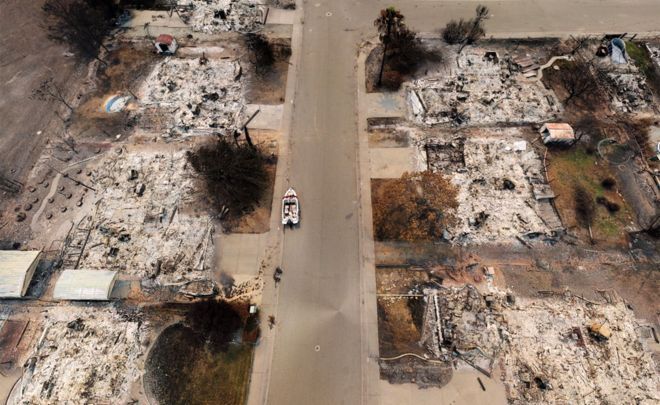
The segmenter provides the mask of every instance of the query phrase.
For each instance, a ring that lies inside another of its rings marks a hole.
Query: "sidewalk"
[[[374,105],[384,105],[388,117],[397,116],[405,102],[401,96],[394,98],[389,96],[366,93],[365,64],[371,46],[367,46],[360,49],[357,64],[358,141],[359,145],[358,152],[358,193],[360,197],[360,249],[362,256],[361,265],[362,293],[362,352],[367,365],[363,365],[363,404],[381,404],[380,389],[380,378],[378,328],[375,268],[375,255],[373,233],[371,193],[371,164],[367,128],[367,118],[376,111],[383,110],[383,108],[374,108]]]
[[[281,263],[283,234],[281,226],[280,205],[280,196],[283,195],[288,185],[290,162],[290,156],[289,152],[291,124],[293,117],[294,100],[296,91],[296,76],[299,64],[302,38],[302,10],[300,6],[297,9],[277,14],[278,18],[269,17],[268,23],[273,25],[274,21],[283,23],[293,22],[292,28],[291,46],[292,52],[287,78],[285,101],[283,105],[275,107],[271,106],[259,106],[263,109],[251,124],[250,128],[269,127],[278,127],[280,132],[278,161],[271,212],[270,230],[264,237],[264,248],[260,256],[260,262],[265,265],[264,287],[259,307],[260,313],[261,337],[258,344],[255,348],[247,405],[262,405],[267,403],[267,399],[270,380],[270,371],[277,328],[268,329],[268,319],[272,314],[277,322],[278,292],[270,272]],[[264,112],[268,113],[260,117]]]

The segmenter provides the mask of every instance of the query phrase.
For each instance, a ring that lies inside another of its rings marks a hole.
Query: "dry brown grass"
[[[421,331],[415,324],[411,310],[408,302],[410,298],[380,298],[378,301],[379,339],[380,353],[382,357],[392,356],[408,352],[421,352],[418,342],[421,338]]]
[[[453,212],[458,207],[457,196],[457,189],[443,174],[427,171],[419,173],[405,173],[400,179],[372,180],[372,189],[373,218],[375,238],[379,240],[427,241],[442,239],[442,234],[446,227],[454,222]]]

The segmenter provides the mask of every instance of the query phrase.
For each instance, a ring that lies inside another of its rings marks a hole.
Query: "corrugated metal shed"
[[[82,269],[78,270],[64,270],[60,276],[54,288],[53,298],[63,300],[109,300],[112,289],[117,275],[117,271],[103,270],[89,270]]]
[[[14,250],[8,251],[4,250],[0,252],[0,298],[19,298],[25,295],[26,292],[38,263],[38,259],[41,251],[18,251]]]

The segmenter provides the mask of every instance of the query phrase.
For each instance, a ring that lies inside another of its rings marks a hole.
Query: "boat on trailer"
[[[289,188],[285,194],[282,200],[282,224],[286,226],[286,225],[290,225],[292,227],[299,224],[300,216],[300,212],[299,201],[296,193],[293,188]]]

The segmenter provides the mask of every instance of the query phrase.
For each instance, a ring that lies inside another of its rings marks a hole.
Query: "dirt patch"
[[[376,277],[377,291],[380,294],[407,294],[416,286],[428,282],[430,279],[429,274],[424,269],[405,267],[391,267],[377,267]]]
[[[369,136],[369,147],[391,147],[395,148],[402,147],[409,147],[411,143],[411,138],[409,132],[405,130],[396,128],[384,128],[381,130],[377,130],[369,131],[368,138]]]
[[[396,268],[413,265],[423,267],[431,263],[449,266],[455,265],[457,261],[457,251],[449,243],[427,242],[376,242],[375,247],[376,265],[380,267],[387,267]]]
[[[251,74],[247,80],[246,93],[245,97],[248,103],[273,105],[283,103],[285,99],[286,86],[289,63],[285,61],[277,61],[268,72],[261,75],[255,75]]]
[[[546,88],[550,89],[556,94],[557,98],[565,104],[566,112],[568,114],[585,111],[602,111],[609,109],[609,100],[605,91],[594,91],[571,98],[569,103],[564,102],[569,98],[570,93],[566,89],[562,76],[567,71],[574,68],[575,62],[564,60],[557,60],[549,67],[543,70],[543,74],[542,81]],[[596,80],[596,76],[586,76],[584,80]]]
[[[500,265],[500,269],[504,275],[507,285],[517,294],[528,296],[535,296],[540,291],[563,291],[566,287],[575,293],[592,300],[601,298],[597,291],[611,289],[616,290],[634,310],[636,315],[651,322],[655,322],[657,313],[660,308],[654,300],[660,293],[660,273],[651,269],[635,269],[629,265],[616,265],[612,262],[615,258],[602,258],[586,257],[578,263],[564,263],[542,260],[541,263],[546,263],[545,270],[534,263],[526,266]],[[586,266],[590,264],[594,264],[594,269]]]
[[[18,345],[27,326],[27,322],[18,320],[7,320],[2,324],[2,328],[0,330],[0,364],[5,365],[13,365],[17,359],[17,354],[16,350]]]
[[[445,64],[444,55],[445,49],[439,41],[435,40],[415,40],[412,45],[414,49],[406,49],[403,55],[389,55],[385,60],[383,71],[382,83],[378,87],[378,81],[383,55],[383,48],[380,44],[373,49],[368,56],[365,65],[366,90],[368,93],[384,91],[395,91],[399,89],[404,82],[414,79],[423,71],[427,74],[429,70],[434,70],[441,67]]]
[[[422,355],[423,351],[419,344],[422,331],[418,327],[414,321],[413,312],[409,302],[411,300],[422,299],[411,297],[379,297],[377,301],[379,329],[379,345],[381,357],[388,357],[410,352]]]
[[[250,63],[247,72],[245,94],[246,101],[249,103],[260,104],[280,104],[284,102],[291,49],[290,39],[267,39],[272,57],[272,63],[267,66],[259,66],[256,60],[248,57]]]
[[[255,208],[250,212],[235,220],[230,220],[224,223],[226,229],[234,233],[264,233],[269,231],[270,225],[271,210],[273,201],[273,194],[276,169],[276,163],[270,164],[269,162],[266,167],[268,178],[268,182],[263,195]]]
[[[55,117],[54,112],[62,113],[65,109],[61,103],[42,101],[30,98],[30,93],[39,86],[42,81],[52,77],[56,83],[66,90],[66,97],[69,102],[75,98],[81,79],[86,72],[82,66],[78,65],[75,58],[68,56],[67,47],[49,40],[48,33],[44,28],[44,18],[41,8],[43,0],[28,2],[12,0],[3,2],[0,17],[0,34],[4,39],[0,45],[0,50],[4,56],[0,66],[0,81],[3,95],[0,99],[0,119],[2,123],[2,135],[0,139],[0,148],[5,156],[12,156],[0,162],[0,175],[23,183],[33,166],[37,162],[49,139],[54,135],[61,134],[63,129],[61,121]],[[3,192],[0,196],[0,208],[6,208],[15,195]],[[26,240],[26,230],[24,226],[11,235],[19,240]],[[3,217],[0,222],[5,224],[9,218]],[[10,216],[13,223],[15,214]]]
[[[141,83],[149,73],[158,59],[152,49],[152,43],[145,41],[121,43],[103,58],[107,61],[107,65],[100,64],[94,82],[95,90],[84,97],[80,105],[70,119],[69,130],[78,136],[87,138],[98,136],[105,138],[124,132],[133,126],[128,112],[107,113],[104,109],[104,102],[113,95],[131,96],[137,92]]]

